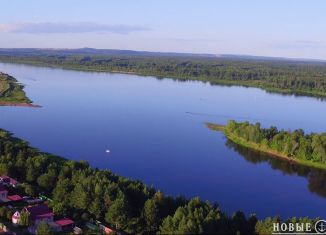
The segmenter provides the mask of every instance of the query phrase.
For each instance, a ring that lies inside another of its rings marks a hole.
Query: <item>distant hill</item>
[[[157,52],[139,51],[127,50],[105,49],[84,48],[76,49],[50,49],[52,48],[47,49],[27,48],[0,48],[0,55],[4,55],[8,54],[13,55],[27,56],[36,55],[59,55],[57,54],[66,55],[99,55],[110,56],[114,55],[119,56],[138,56],[147,57],[151,56],[158,57],[208,57],[213,58],[217,56],[213,54],[203,54],[185,53],[163,52]]]
[[[216,55],[217,57],[233,59],[236,60],[236,59],[241,60],[246,60],[265,61],[280,61],[305,62],[313,62],[326,63],[326,60],[316,59],[299,58],[295,58],[277,57],[260,56],[248,55],[240,55],[226,54],[222,54],[220,55]]]
[[[0,56],[49,56],[53,55],[57,56],[63,55],[61,56],[77,55],[92,56],[96,55],[101,56],[119,56],[142,57],[156,57],[189,58],[210,58],[212,59],[217,58],[229,60],[237,60],[244,61],[248,60],[255,61],[278,61],[299,62],[326,63],[326,60],[309,59],[299,58],[268,57],[266,56],[241,55],[225,54],[204,54],[188,53],[166,52],[135,51],[131,50],[105,49],[86,48],[72,49],[60,49],[48,48],[44,49],[36,48],[0,48]]]

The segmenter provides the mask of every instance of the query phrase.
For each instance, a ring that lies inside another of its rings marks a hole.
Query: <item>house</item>
[[[12,223],[15,225],[19,223],[20,218],[20,214],[17,210],[12,216]]]
[[[28,213],[29,213],[31,220],[32,225],[28,228],[28,231],[33,234],[35,234],[38,226],[40,222],[50,223],[53,222],[54,213],[52,211],[48,206],[47,204],[40,204],[32,206],[30,205],[24,208],[24,211]]]
[[[7,200],[8,190],[2,185],[0,185],[0,200],[4,202],[8,201]]]
[[[13,202],[21,201],[23,198],[21,196],[17,195],[11,195],[7,197],[7,199]]]
[[[114,229],[109,227],[110,226],[106,226],[102,224],[100,224],[99,227],[100,231],[104,234],[110,234],[114,232],[116,231]]]
[[[8,176],[5,175],[0,177],[0,182],[10,185],[14,187],[16,187],[18,185],[18,181]]]
[[[28,206],[23,209],[30,215],[30,216],[32,224],[37,226],[40,222],[52,222],[53,220],[54,214],[47,204],[38,204],[40,205]]]
[[[74,221],[71,221],[73,220],[66,218],[61,219],[54,222],[59,226],[60,229],[58,230],[61,231],[69,230],[73,229],[74,225]]]
[[[84,231],[80,228],[76,226],[73,228],[74,235],[75,234],[82,234],[83,232]]]

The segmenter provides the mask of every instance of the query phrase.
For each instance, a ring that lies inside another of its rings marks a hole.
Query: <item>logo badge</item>
[[[326,220],[320,220],[318,221],[317,221],[315,225],[315,229],[318,234],[326,234]]]

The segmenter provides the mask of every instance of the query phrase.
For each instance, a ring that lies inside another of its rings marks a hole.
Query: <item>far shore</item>
[[[320,99],[326,99],[326,92],[306,90],[284,89],[268,86],[261,84],[253,84],[247,81],[241,81],[243,82],[229,80],[225,80],[221,79],[213,81],[205,80],[200,77],[189,76],[185,78],[175,75],[160,73],[150,72],[132,71],[116,70],[93,68],[86,67],[81,67],[69,65],[61,64],[62,65],[41,62],[29,61],[14,61],[1,57],[0,60],[1,63],[18,64],[28,65],[40,67],[57,68],[66,70],[79,71],[107,73],[127,74],[134,75],[142,76],[159,77],[166,78],[183,81],[198,81],[206,83],[207,82],[212,85],[229,86],[251,87],[261,89],[269,93],[272,93],[286,95],[313,97]]]

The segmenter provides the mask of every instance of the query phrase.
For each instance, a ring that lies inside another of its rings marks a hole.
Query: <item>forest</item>
[[[317,133],[305,134],[302,129],[292,131],[290,130],[279,130],[275,127],[266,128],[262,128],[260,123],[252,124],[248,122],[237,122],[231,119],[224,128],[224,132],[227,137],[238,144],[276,155],[280,156],[284,156],[292,160],[309,165],[319,166],[325,169],[326,163],[326,133],[316,134]]]
[[[70,161],[60,157],[41,152],[34,148],[30,147],[26,141],[13,137],[11,133],[0,129],[0,174],[14,177],[20,181],[26,194],[35,196],[41,193],[53,199],[51,206],[57,215],[69,216],[75,220],[87,221],[91,219],[95,219],[106,222],[117,229],[132,234],[255,234],[270,234],[272,230],[272,221],[280,222],[282,218],[272,217],[260,220],[254,215],[247,216],[239,210],[230,216],[220,210],[218,205],[203,201],[198,198],[188,199],[181,197],[174,197],[165,195],[161,192],[138,181],[118,176],[107,170],[93,169],[86,161]],[[313,222],[317,219],[301,218],[290,218],[282,222],[305,221]]]
[[[253,58],[225,56],[182,54],[142,53],[138,52],[106,50],[46,50],[38,49],[22,50],[4,49],[0,51],[0,61],[14,63],[21,63],[42,66],[50,66],[71,69],[93,71],[132,73],[142,75],[146,75],[155,76],[159,78],[171,78],[183,81],[194,80],[208,82],[212,84],[233,85],[237,85],[262,88],[270,92],[274,92],[322,97],[326,97],[326,62],[304,61],[299,61],[280,59]]]

